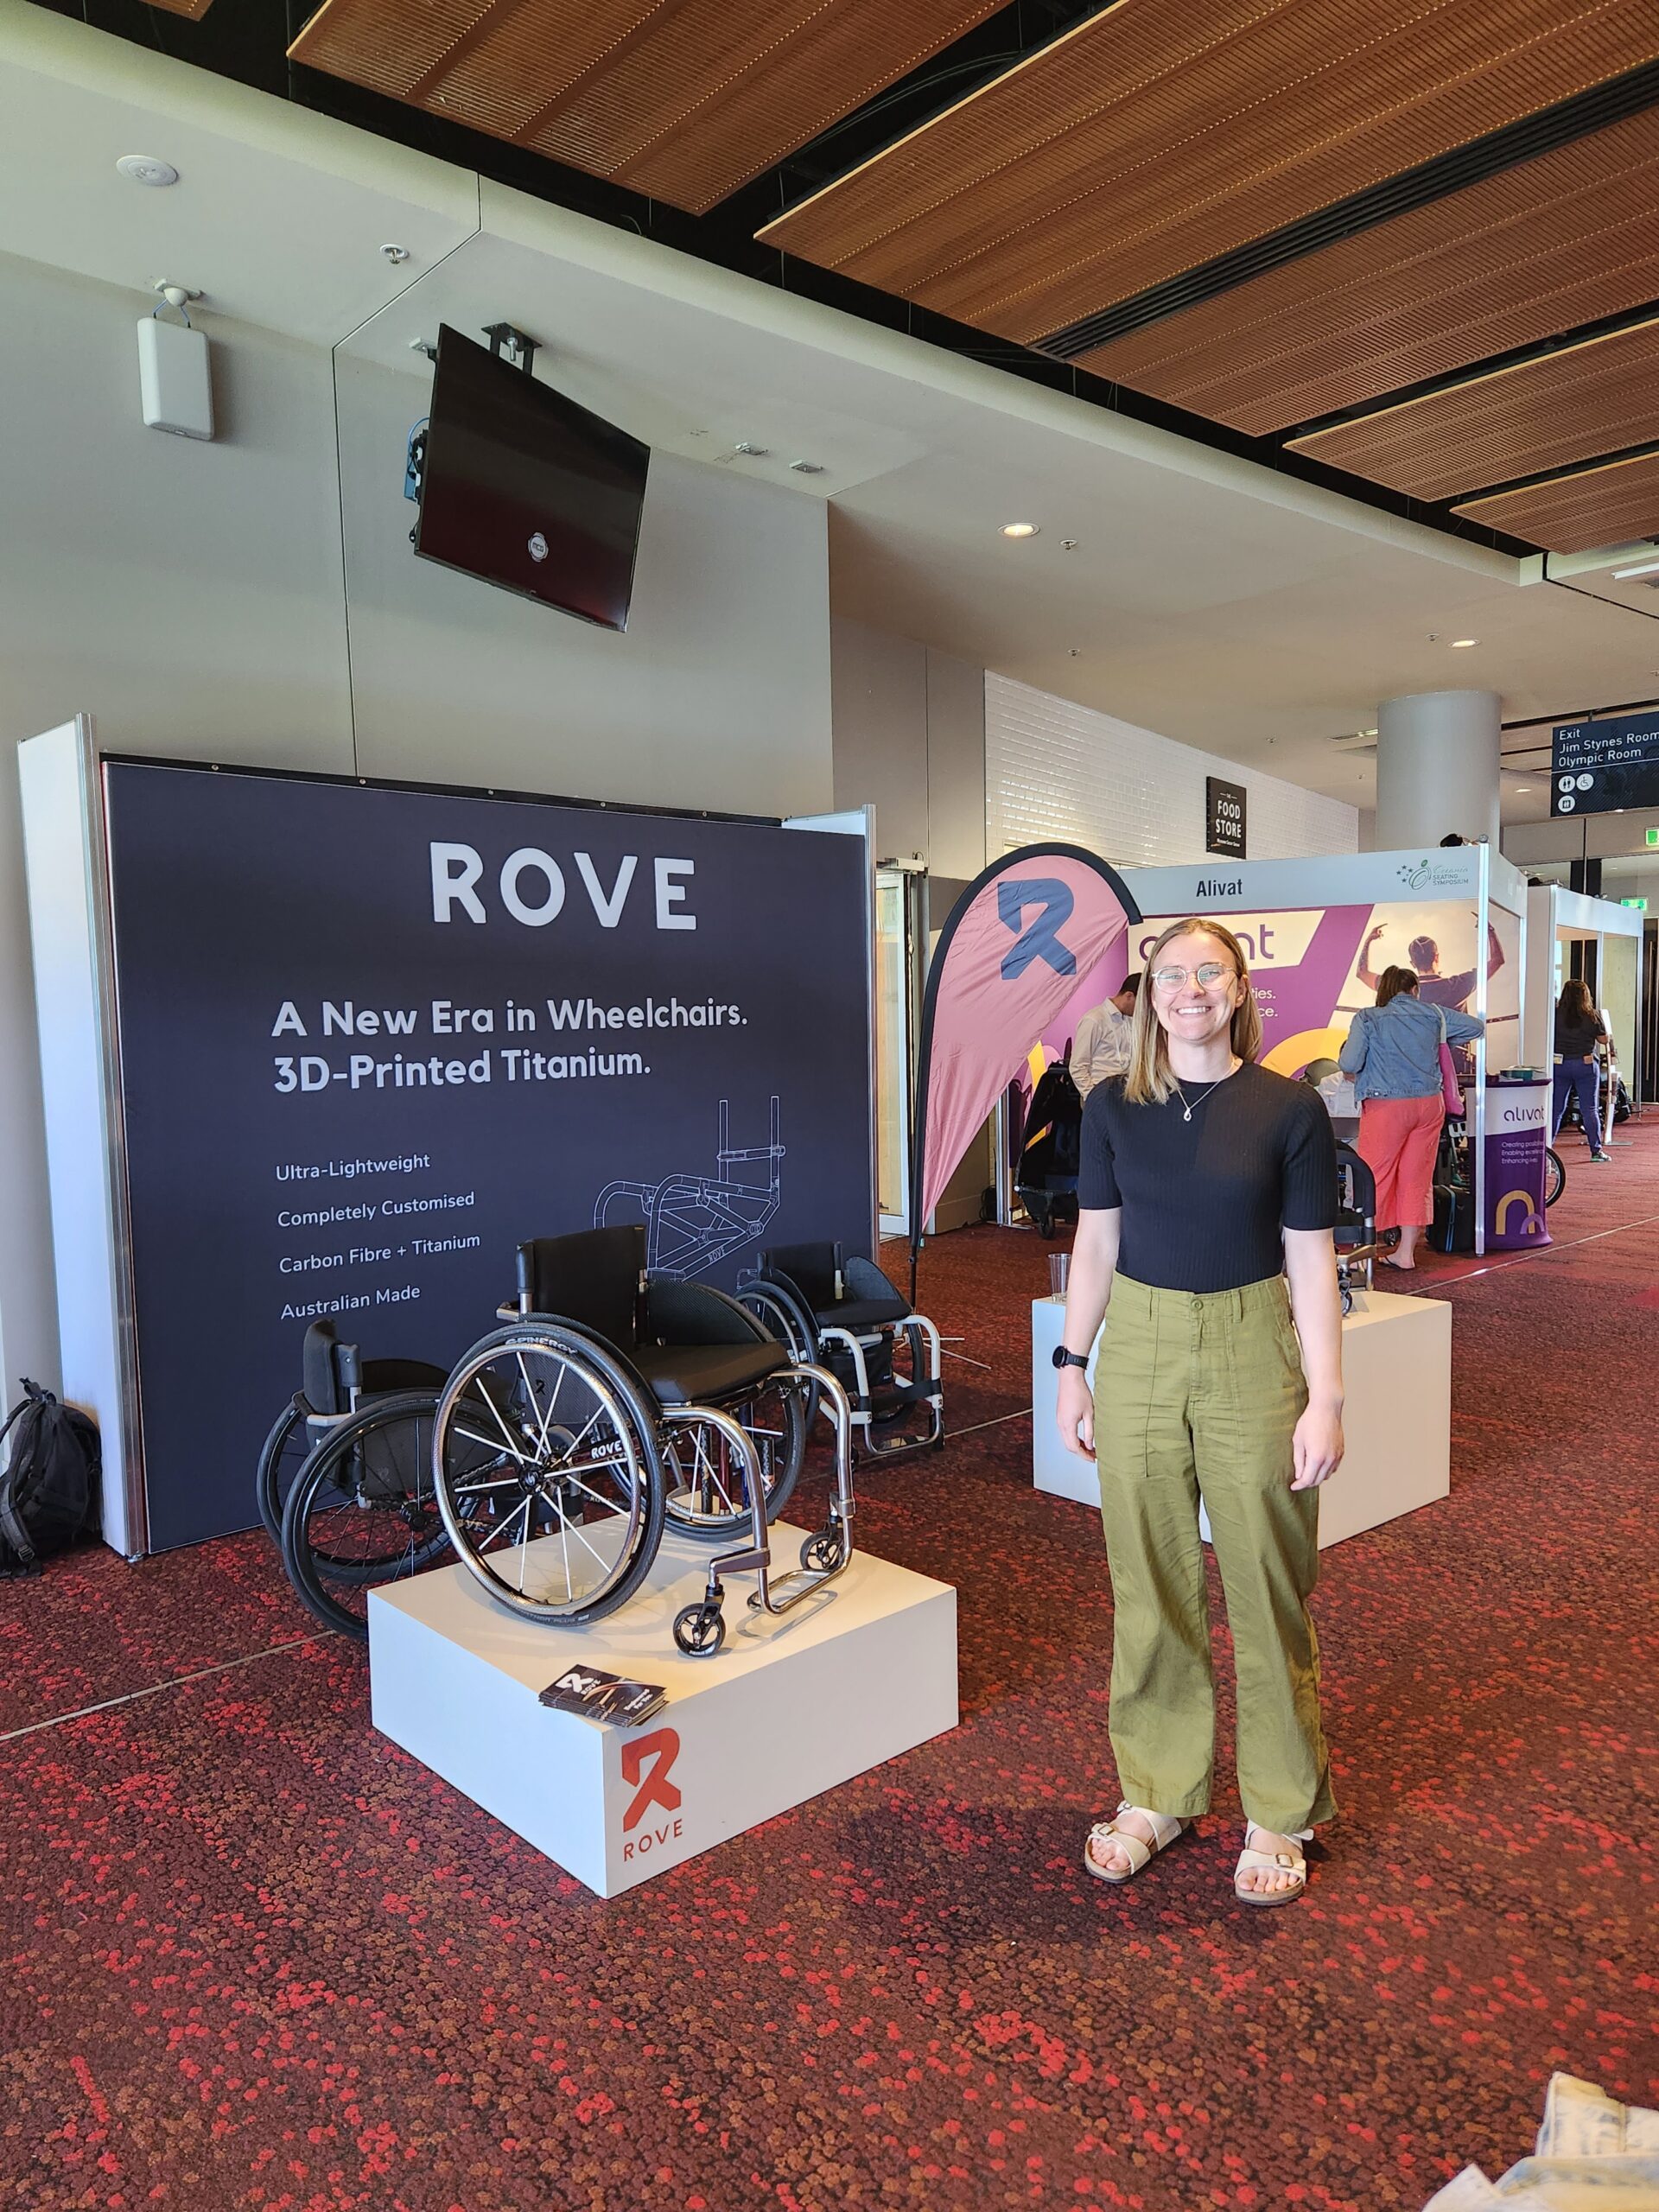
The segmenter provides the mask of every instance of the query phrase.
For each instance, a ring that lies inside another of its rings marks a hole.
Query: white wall
[[[874,806],[879,857],[923,860],[936,874],[969,880],[986,860],[983,676],[978,665],[860,622],[837,616],[831,627],[836,804]]]
[[[402,497],[403,453],[410,423],[426,410],[423,381],[341,361],[337,460],[334,365],[328,352],[222,320],[213,322],[218,437],[203,444],[145,429],[139,420],[136,340],[143,296],[0,255],[0,1393],[9,1393],[22,1362],[52,1382],[57,1369],[46,1254],[43,1143],[20,856],[16,742],[87,712],[103,749],[766,814],[819,810],[833,804],[826,506],[820,501],[671,456],[653,462],[628,632],[610,635],[416,559],[406,540],[414,510]]]
[[[1205,857],[1205,778],[1212,774],[1243,786],[1247,793],[1247,854],[1251,858],[1292,858],[1358,850],[1358,815],[1356,808],[1220,757],[1209,755],[1107,715],[988,671],[986,678],[987,849],[993,855],[1046,836],[1075,841],[1122,867],[1179,865]]]

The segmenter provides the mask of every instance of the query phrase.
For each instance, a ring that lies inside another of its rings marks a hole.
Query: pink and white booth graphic
[[[954,1172],[1007,1087],[1026,1067],[1031,1050],[1109,958],[1141,916],[1116,871],[1096,855],[1068,843],[1040,843],[1020,848],[988,868],[969,887],[947,921],[927,976],[918,1061],[916,1157],[912,1181],[912,1265],[925,1224]]]

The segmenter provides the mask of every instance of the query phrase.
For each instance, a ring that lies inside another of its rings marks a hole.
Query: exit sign
[[[1648,847],[1659,847],[1659,828],[1648,828],[1645,832],[1645,840]]]
[[[1649,905],[1646,897],[1622,898],[1619,903],[1622,906],[1645,912]]]

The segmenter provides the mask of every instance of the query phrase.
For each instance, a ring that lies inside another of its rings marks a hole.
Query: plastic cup
[[[1070,1253],[1052,1253],[1048,1255],[1051,1298],[1064,1298],[1066,1292],[1070,1260]]]

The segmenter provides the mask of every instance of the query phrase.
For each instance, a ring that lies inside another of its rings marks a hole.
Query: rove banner
[[[105,779],[149,1542],[158,1549],[250,1525],[259,1443],[296,1385],[305,1325],[323,1315],[366,1354],[449,1363],[488,1328],[512,1288],[516,1243],[602,1224],[645,1220],[654,1268],[728,1285],[766,1243],[834,1237],[867,1253],[871,1224],[866,855],[856,837],[766,824],[111,761]]]

